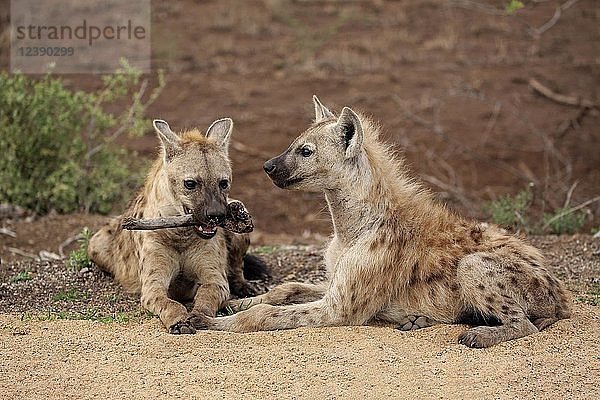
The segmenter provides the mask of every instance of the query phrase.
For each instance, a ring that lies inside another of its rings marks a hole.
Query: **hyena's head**
[[[173,206],[180,207],[185,214],[193,214],[196,221],[200,223],[197,230],[198,234],[203,238],[208,239],[216,235],[217,227],[225,218],[227,213],[227,200],[230,187],[232,174],[228,151],[233,122],[229,117],[212,122],[205,135],[197,130],[191,130],[178,135],[171,130],[167,122],[162,120],[154,120],[153,124],[162,144],[163,168],[167,176],[169,189],[176,202]]]
[[[344,107],[338,118],[322,104],[317,97],[313,96],[315,111],[315,122],[297,138],[293,141],[285,152],[267,161],[264,165],[264,169],[274,183],[280,188],[312,191],[338,188],[340,183],[340,177],[346,176],[357,167],[363,154],[363,127],[357,114],[348,107]]]

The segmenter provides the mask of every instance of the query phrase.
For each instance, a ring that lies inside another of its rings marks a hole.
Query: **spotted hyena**
[[[189,322],[190,318],[198,314],[213,316],[229,297],[230,285],[234,293],[244,296],[257,294],[243,277],[243,265],[261,268],[260,260],[246,254],[249,244],[248,235],[236,235],[215,227],[228,218],[232,203],[228,203],[232,172],[228,155],[228,147],[233,125],[231,118],[214,121],[205,135],[196,129],[179,134],[173,133],[166,121],[154,120],[154,126],[161,143],[161,154],[149,172],[144,187],[121,217],[114,219],[91,238],[88,251],[91,258],[100,268],[114,275],[115,279],[129,291],[141,293],[142,306],[156,314],[171,333],[194,333],[195,329]],[[148,218],[192,213],[201,226],[151,231],[128,231],[121,228],[123,217]],[[193,300],[193,308],[190,313],[182,303]]]
[[[263,295],[231,304],[251,308],[226,317],[195,320],[196,327],[240,332],[294,328],[303,326],[364,325],[376,320],[397,324],[402,329],[415,329],[437,323],[468,323],[474,326],[459,335],[459,342],[471,347],[485,347],[538,332],[560,319],[569,317],[569,299],[562,285],[548,270],[542,254],[523,240],[496,226],[469,220],[452,213],[415,179],[410,177],[404,165],[379,138],[379,126],[345,106],[337,118],[314,97],[316,121],[292,143],[284,153],[266,162],[263,168],[277,186],[290,190],[318,190],[324,193],[333,221],[334,235],[325,253],[329,281],[324,285],[286,283]]]

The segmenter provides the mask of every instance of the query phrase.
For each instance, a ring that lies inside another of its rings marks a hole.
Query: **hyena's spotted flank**
[[[199,314],[213,316],[229,297],[230,287],[238,295],[254,295],[254,291],[243,276],[243,263],[259,266],[258,259],[245,255],[249,245],[248,235],[237,235],[217,229],[216,225],[228,216],[228,196],[232,174],[228,153],[228,147],[233,125],[231,118],[214,121],[205,135],[196,130],[175,134],[164,120],[154,120],[154,126],[161,141],[161,155],[155,162],[149,173],[143,188],[121,217],[115,219],[93,236],[88,249],[91,259],[102,269],[114,275],[115,279],[129,291],[141,293],[142,306],[157,315],[171,333],[194,333],[195,329],[189,321]],[[148,218],[177,215],[191,212],[202,225],[194,227],[148,231],[128,231],[121,228],[122,217]],[[190,313],[182,303],[193,300],[194,304]]]
[[[291,190],[319,190],[324,192],[333,221],[334,235],[324,255],[330,280],[322,286],[299,283],[284,284],[263,295],[244,300],[247,310],[223,318],[205,318],[196,322],[198,328],[243,332],[294,328],[304,326],[363,325],[377,319],[397,324],[403,329],[413,329],[437,323],[468,323],[476,325],[459,336],[459,342],[471,347],[486,347],[537,332],[560,319],[569,317],[569,299],[561,283],[548,271],[543,257],[537,249],[496,226],[479,223],[459,217],[435,201],[431,193],[407,175],[406,169],[379,139],[377,125],[346,107],[337,118],[314,97],[316,121],[290,145],[284,153],[265,163],[265,170],[277,186]]]

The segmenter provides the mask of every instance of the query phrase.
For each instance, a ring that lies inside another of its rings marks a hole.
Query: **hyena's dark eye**
[[[183,181],[183,184],[186,189],[191,190],[195,189],[197,187],[197,183],[195,180],[189,179],[187,179]]]
[[[314,152],[313,150],[307,147],[302,147],[300,150],[300,154],[304,157],[310,157]]]
[[[229,180],[225,179],[219,181],[219,185],[220,189],[224,190],[228,189],[230,184]]]

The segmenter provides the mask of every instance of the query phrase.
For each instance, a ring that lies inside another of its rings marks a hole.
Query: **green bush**
[[[67,268],[72,269],[78,271],[84,268],[90,268],[93,264],[88,254],[88,248],[89,242],[92,236],[91,230],[86,226],[82,231],[78,240],[79,245],[78,249],[71,252],[68,257],[65,264],[66,264]]]
[[[545,226],[546,226],[550,229],[551,233],[558,234],[572,234],[581,231],[585,223],[586,214],[582,211],[574,211],[569,208],[561,208],[550,214],[544,214],[543,221]]]
[[[586,216],[586,212],[577,209],[581,207],[572,208],[568,207],[559,208],[550,213],[546,213],[538,217],[530,210],[533,197],[532,191],[528,189],[520,192],[515,196],[504,196],[487,204],[485,208],[491,215],[491,220],[496,224],[514,231],[522,231],[535,234],[547,233],[560,234],[572,234],[582,231],[585,224]]]
[[[103,77],[103,86],[95,92],[73,91],[65,87],[61,80],[48,75],[36,81],[20,74],[0,73],[0,174],[0,201],[19,205],[43,214],[53,209],[59,212],[71,212],[79,210],[107,213],[115,202],[122,200],[127,184],[131,184],[131,175],[124,161],[123,151],[113,145],[114,140],[123,133],[141,134],[150,124],[142,117],[147,105],[155,99],[165,83],[159,73],[159,84],[151,93],[146,104],[141,99],[148,82],[140,82],[141,74],[123,62],[123,68],[113,75]],[[116,103],[122,112],[115,114],[105,111],[108,105],[114,108]]]
[[[492,221],[496,224],[514,230],[523,229],[528,230],[527,228],[529,224],[527,217],[529,207],[533,196],[531,190],[523,190],[513,197],[511,196],[504,196],[489,203],[486,208],[490,212]]]

